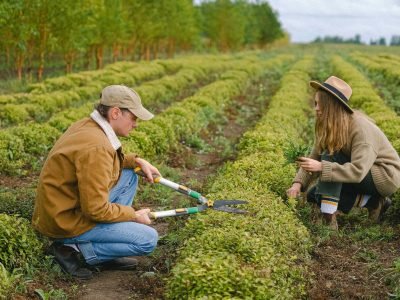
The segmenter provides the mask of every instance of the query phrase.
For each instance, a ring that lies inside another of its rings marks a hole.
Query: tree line
[[[102,68],[105,57],[112,61],[124,59],[154,59],[160,56],[173,57],[176,52],[215,49],[221,51],[237,50],[246,47],[262,47],[285,35],[276,14],[266,1],[223,0],[205,1],[196,5],[190,0],[66,0],[62,1],[46,0],[3,0],[0,4],[0,59],[2,66],[16,71],[17,78],[22,79],[26,71],[35,72],[40,81],[45,67],[53,57],[62,58],[67,73],[71,72],[78,61],[82,61],[85,68],[95,65],[97,69]]]
[[[315,43],[330,43],[351,44],[363,44],[363,45],[367,44],[361,41],[361,35],[357,33],[354,37],[346,39],[340,36],[332,36],[318,37],[312,42]],[[390,41],[391,42],[387,42],[385,37],[381,37],[377,39],[376,40],[372,39],[369,41],[369,45],[378,45],[387,46],[385,45],[394,46],[399,46],[400,44],[400,36],[398,35],[392,35]]]

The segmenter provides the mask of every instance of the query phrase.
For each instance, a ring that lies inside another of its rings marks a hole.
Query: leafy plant
[[[307,156],[311,151],[311,146],[304,143],[300,143],[295,141],[289,141],[285,147],[283,148],[283,152],[287,163],[295,163],[298,158],[301,157]]]
[[[61,300],[68,299],[68,297],[63,290],[59,289],[52,289],[48,291],[44,291],[43,289],[35,289],[35,294],[39,296],[41,300],[53,300],[51,299],[57,300]]]
[[[37,237],[32,228],[28,220],[14,216],[9,216],[5,214],[0,214],[0,260],[6,269],[10,271],[16,268],[24,268],[28,265],[37,265],[42,255],[43,244]]]
[[[14,189],[4,188],[0,187],[0,213],[4,213],[9,214],[18,215],[26,219],[31,220],[33,212],[34,203],[35,195],[35,190],[32,188],[18,188]]]
[[[21,276],[18,269],[16,269],[11,272],[8,271],[0,261],[0,299],[8,299],[8,297],[11,293],[16,282]]]

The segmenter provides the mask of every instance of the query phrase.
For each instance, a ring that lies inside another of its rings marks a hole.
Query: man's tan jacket
[[[134,168],[136,154],[131,154],[124,157],[120,149],[116,151],[111,144],[102,128],[91,118],[87,118],[72,125],[58,140],[49,154],[41,172],[37,192],[34,212],[32,221],[34,228],[46,236],[56,238],[67,238],[79,235],[91,229],[98,223],[108,223],[135,220],[134,208],[109,202],[109,191],[117,182],[123,168]]]

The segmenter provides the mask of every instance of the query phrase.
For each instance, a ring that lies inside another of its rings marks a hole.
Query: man
[[[60,265],[65,272],[82,279],[91,278],[92,273],[89,269],[81,267],[79,258],[81,254],[88,265],[117,269],[133,269],[137,263],[131,256],[145,255],[151,253],[157,245],[158,235],[154,229],[146,225],[152,223],[148,215],[149,209],[134,210],[131,205],[136,191],[138,179],[133,169],[139,165],[147,176],[147,181],[153,182],[152,174],[160,175],[159,171],[150,163],[134,154],[124,156],[118,136],[127,136],[137,125],[137,119],[149,120],[154,116],[142,106],[140,97],[134,90],[122,85],[112,85],[103,89],[100,102],[90,116],[73,124],[58,140],[49,154],[40,175],[32,223],[38,231],[54,240],[48,251]]]

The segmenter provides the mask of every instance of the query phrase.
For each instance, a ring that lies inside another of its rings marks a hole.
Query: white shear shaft
[[[178,190],[179,190],[180,185],[171,181],[168,180],[164,178],[162,178],[159,180],[159,184],[160,183],[173,189]]]

